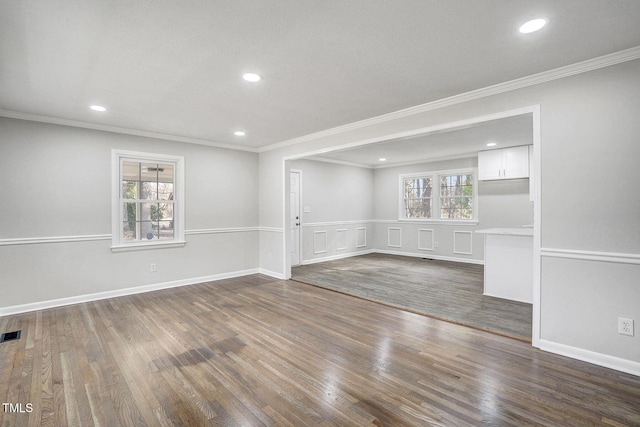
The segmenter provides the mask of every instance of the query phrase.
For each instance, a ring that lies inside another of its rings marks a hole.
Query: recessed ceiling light
[[[379,158],[379,161],[382,162],[386,161],[388,159],[384,158]]]
[[[234,135],[239,136],[244,136],[247,134],[243,131],[236,131],[235,130]]]
[[[105,112],[107,110],[104,106],[96,105],[91,105],[89,108],[94,111],[101,112]]]
[[[244,75],[243,73],[243,78],[245,81],[252,82],[257,82],[261,80],[262,80],[262,76],[259,75],[255,73],[245,73]]]
[[[526,34],[534,32],[539,30],[545,26],[547,22],[547,20],[543,18],[538,18],[529,21],[520,26],[519,31],[522,33]]]
[[[489,142],[491,143],[487,143],[486,146],[488,147],[492,147],[498,145],[494,142]]]

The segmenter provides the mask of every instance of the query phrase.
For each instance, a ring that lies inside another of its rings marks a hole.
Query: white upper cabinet
[[[478,180],[493,180],[508,179],[525,178],[529,177],[529,146],[518,146],[509,148],[484,151],[478,152]]]

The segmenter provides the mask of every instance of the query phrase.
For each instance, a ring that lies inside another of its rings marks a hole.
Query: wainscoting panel
[[[398,227],[388,227],[388,240],[387,245],[388,247],[392,247],[401,248],[402,246],[402,229]]]
[[[346,250],[348,246],[347,245],[348,230],[346,229],[340,229],[336,230],[336,250]]]
[[[313,246],[314,250],[314,254],[327,253],[327,231],[315,231],[314,234],[314,241],[313,239],[314,244]]]
[[[453,231],[454,237],[454,246],[453,253],[458,254],[468,255],[472,255],[473,251],[473,244],[472,240],[473,232],[469,231],[462,231],[456,230]]]
[[[366,247],[367,245],[367,231],[366,227],[360,227],[356,228],[356,247],[359,248]]]
[[[435,234],[433,229],[418,229],[418,249],[423,250],[433,251],[434,249]]]

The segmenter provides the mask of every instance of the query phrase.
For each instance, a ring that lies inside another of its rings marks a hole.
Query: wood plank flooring
[[[322,287],[421,314],[531,342],[532,330],[532,305],[483,295],[484,267],[479,265],[382,254],[364,255],[292,268],[292,279],[297,281]]]
[[[0,410],[0,426],[373,426],[452,426],[511,425],[584,426],[589,425],[640,426],[640,378],[536,350],[526,343],[292,281],[280,281],[256,275],[10,316],[0,317],[0,332],[22,329],[21,339],[0,344],[0,401],[33,406],[31,414]]]

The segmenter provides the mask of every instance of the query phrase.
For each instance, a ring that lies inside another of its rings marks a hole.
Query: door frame
[[[303,235],[302,231],[303,221],[302,223],[303,217],[302,201],[303,189],[303,171],[300,169],[289,169],[289,177],[293,173],[299,173],[299,190],[298,199],[299,225],[298,241],[299,261],[298,265],[303,265],[303,240]],[[291,264],[291,268],[295,265]]]

